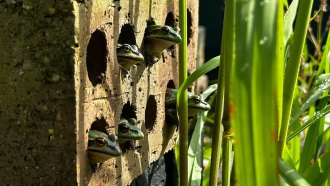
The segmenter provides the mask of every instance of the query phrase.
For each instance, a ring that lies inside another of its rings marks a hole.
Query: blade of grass
[[[197,80],[198,78],[216,68],[219,67],[220,61],[220,56],[217,56],[213,58],[204,63],[204,64],[190,75],[180,86],[177,93],[177,103],[176,104],[177,108],[180,107],[179,101],[178,100],[181,99],[182,92],[185,90]]]
[[[321,144],[317,146],[319,146],[317,153],[317,157],[321,156],[323,153],[328,152],[329,143],[328,141],[330,138],[330,129],[329,126],[326,130],[321,133],[318,137],[318,143]]]
[[[303,173],[311,164],[311,162],[315,161],[315,157],[317,153],[317,139],[319,135],[323,130],[324,126],[324,117],[321,117],[317,120],[316,120],[315,124],[309,127],[305,140],[304,146],[301,154],[300,161],[300,165],[298,171],[299,173]],[[315,113],[317,115],[319,111],[320,109],[324,108],[329,98],[330,97],[324,97],[326,98],[322,98],[317,108],[317,113]],[[315,106],[311,107],[312,113],[314,114],[314,110]]]
[[[202,162],[202,155],[201,157],[202,149],[202,143],[201,145],[202,139],[202,130],[204,126],[204,119],[209,111],[205,111],[205,112],[198,114],[197,117],[196,125],[191,139],[190,142],[188,153],[189,157],[188,158],[188,167],[189,175],[188,173],[189,182],[188,180],[189,185],[200,185],[202,181],[201,174],[202,176],[202,165],[200,165],[200,162]],[[201,96],[205,99],[217,90],[217,85],[211,85],[208,89],[203,92]]]
[[[311,11],[313,0],[307,0],[303,1],[300,1],[298,8],[298,12],[294,31],[292,47],[291,46],[290,56],[286,67],[285,74],[283,94],[283,111],[280,134],[279,138],[280,146],[280,153],[282,157],[284,147],[286,140],[291,110],[293,99],[294,87],[296,86],[298,71],[300,65],[300,61],[306,36],[307,32],[307,28]]]
[[[300,165],[298,171],[300,173],[304,172],[311,164],[311,163],[316,151],[316,142],[319,130],[320,124],[320,119],[318,119],[315,124],[309,127],[305,140],[304,146],[301,154],[300,161]]]
[[[288,185],[293,186],[306,186],[310,185],[302,176],[293,169],[285,164],[282,160],[279,160],[280,174],[282,178],[284,178],[285,181]]]
[[[177,95],[177,102],[176,104],[178,109],[181,106],[180,103],[179,99],[182,99],[182,92],[185,90],[196,81],[199,77],[208,72],[218,67],[220,62],[220,56],[218,56],[211,59],[205,63],[199,68],[190,75],[181,85],[178,90]],[[180,160],[181,162],[180,155],[180,135],[177,140],[178,143],[176,144],[175,149],[175,153],[177,164],[180,165]],[[180,121],[180,115],[178,115]],[[177,168],[180,169],[180,166]]]
[[[296,166],[291,154],[288,148],[288,146],[285,146],[285,150],[284,148],[285,153],[283,155],[283,161],[292,168],[297,169],[298,167]]]
[[[236,21],[235,40],[235,59],[232,65],[230,95],[230,120],[234,129],[235,135],[235,168],[238,184],[247,185],[276,185],[279,183],[277,174],[278,166],[277,149],[278,111],[279,111],[277,98],[278,88],[277,78],[279,73],[276,71],[281,70],[277,65],[277,61],[283,61],[283,56],[279,48],[283,45],[283,40],[278,38],[282,33],[278,32],[277,28],[280,23],[278,22],[277,1],[254,1],[237,1],[236,12],[237,12]]]
[[[179,181],[181,186],[188,186],[188,98],[187,91],[184,91],[182,98],[179,99],[181,107],[178,109],[180,118],[179,123],[179,150],[180,148],[179,155],[180,159],[179,164],[179,174],[180,178]],[[179,25],[180,27],[182,40],[179,46],[179,80],[180,86],[184,82],[187,77],[187,0],[179,0]]]
[[[283,55],[279,56],[278,54],[281,46],[283,42],[277,39],[284,34],[277,30],[278,26],[277,17],[278,19],[277,2],[274,1],[263,4],[263,1],[257,1],[254,6],[255,12],[254,28],[256,29],[253,33],[253,47],[251,83],[252,115],[252,129],[254,164],[256,171],[256,181],[257,185],[268,185],[278,183],[278,176],[276,172],[278,170],[277,157],[277,140],[276,140],[278,125],[278,119],[276,94],[278,84],[277,81],[278,73],[277,62],[283,60]]]
[[[210,176],[209,178],[210,172],[211,162],[210,160],[204,170],[204,174],[202,182],[202,186],[208,186],[209,184]]]
[[[283,7],[284,5],[284,0],[278,0],[277,9],[277,27],[276,29],[278,34],[277,35],[277,42],[278,46],[276,49],[276,56],[279,56],[277,60],[276,66],[276,70],[277,88],[276,86],[277,91],[276,102],[278,111],[277,113],[278,127],[278,131],[280,131],[281,121],[282,117],[283,103],[283,94],[284,74],[285,58],[284,53],[285,55],[285,47],[286,45],[284,33],[285,28],[285,24],[283,19],[284,13]]]
[[[225,91],[227,91],[225,85],[227,77],[229,77],[230,68],[227,67],[232,63],[234,56],[233,49],[234,45],[234,35],[235,5],[234,1],[228,0],[230,1],[226,1],[224,20],[223,32],[221,44],[221,55],[224,60],[219,66],[218,79],[218,90],[216,95],[215,118],[213,127],[212,148],[211,162],[210,179],[210,186],[216,186],[218,181],[218,177],[220,161],[220,151],[222,143],[221,127],[221,123],[223,118],[224,110],[224,103]],[[230,176],[229,167],[229,161],[231,157],[229,151],[231,152],[231,138],[225,138],[228,140],[226,148],[228,149],[223,150],[227,152],[229,156],[224,163],[226,168],[224,173],[228,177]],[[231,130],[227,131],[228,128],[230,129],[231,127],[226,127],[225,136],[233,135]],[[229,179],[223,177],[224,183],[223,181],[223,185],[230,185]]]
[[[188,181],[188,185],[201,185],[202,180],[201,179],[201,175],[202,165],[199,165],[201,161],[201,157],[202,149],[201,139],[202,129],[204,125],[203,116],[201,116],[205,114],[198,114],[197,119],[192,138],[191,137],[188,153],[188,176],[189,180]]]
[[[283,156],[282,155],[283,160],[293,168],[294,167],[297,169],[299,167],[300,153],[300,135],[296,135],[289,143],[287,139],[287,148],[285,149],[289,149],[288,153],[291,153],[288,155],[292,157],[293,165],[293,167],[285,158],[285,152]],[[292,111],[293,115],[298,112],[300,106],[299,97],[299,90],[297,85],[295,89]],[[300,120],[296,120],[291,126],[289,130],[290,132],[290,134],[295,131],[298,130],[301,125]]]
[[[299,119],[300,115],[308,108],[313,104],[314,104],[317,99],[321,96],[322,96],[325,91],[330,88],[330,74],[323,74],[319,76],[318,76],[307,97],[305,101],[300,108],[298,112],[296,112],[295,116],[294,114],[290,122],[290,125],[294,122]]]
[[[321,185],[329,178],[330,174],[330,153],[326,153],[314,163],[314,165],[308,168],[303,174],[304,176],[307,180],[309,182],[313,185]]]
[[[311,126],[316,123],[316,122],[327,114],[330,113],[330,105],[326,105],[328,106],[325,106],[322,110],[318,112],[311,118],[305,123],[291,134],[287,137],[287,141],[289,141],[301,132],[307,128]]]
[[[298,4],[299,0],[293,0],[290,5],[286,13],[285,12],[284,21],[284,43],[286,44],[293,31],[293,25],[296,15]]]

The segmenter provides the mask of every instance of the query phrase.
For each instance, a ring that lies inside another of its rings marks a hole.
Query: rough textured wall
[[[45,1],[30,0],[18,1],[6,1],[0,0],[0,134],[1,138],[0,147],[0,175],[1,185],[76,185],[76,154],[75,97],[73,73],[74,57],[74,22],[73,7],[70,1],[57,1],[53,0]]]
[[[170,81],[178,87],[178,45],[172,51],[164,51],[163,58],[151,67],[142,64],[132,68],[127,73],[121,70],[117,62],[115,51],[118,41],[132,44],[136,43],[141,48],[145,27],[150,14],[157,24],[166,24],[172,26],[178,26],[178,0],[169,1],[161,0],[152,1],[151,11],[149,13],[148,0],[134,1],[107,1],[97,0],[76,4],[75,9],[79,19],[76,23],[76,28],[79,32],[78,36],[79,44],[78,57],[76,61],[76,85],[78,101],[77,109],[79,108],[77,115],[79,125],[78,134],[78,182],[82,185],[128,185],[132,179],[141,174],[152,162],[156,160],[165,152],[173,147],[175,140],[175,127],[164,127],[164,107],[165,91]],[[139,122],[139,126],[145,135],[144,139],[135,142],[134,148],[125,150],[121,157],[113,158],[106,162],[94,173],[89,166],[85,150],[87,146],[87,132],[91,126],[97,124],[106,128],[111,133],[117,133],[117,125],[121,115],[136,117]],[[189,73],[195,68],[197,38],[196,30],[198,23],[197,2],[191,1],[189,5],[188,17],[189,29]],[[105,75],[105,82],[93,83],[93,74],[100,74],[102,71]],[[88,45],[98,46],[98,51],[106,49],[105,58],[95,51],[88,50]],[[93,63],[101,64],[106,59],[106,65],[100,65],[88,66],[91,54],[93,59]]]
[[[0,0],[0,135],[2,139],[0,151],[0,183],[18,185],[127,185],[165,152],[173,147],[176,135],[174,127],[164,126],[164,99],[167,86],[178,86],[178,46],[164,53],[163,58],[153,66],[147,68],[144,63],[125,72],[118,67],[115,51],[118,40],[141,46],[147,19],[151,15],[157,24],[178,25],[178,0],[152,0],[151,13],[148,8],[148,0],[134,1],[78,0],[65,1],[49,0]],[[123,155],[105,162],[95,173],[90,168],[86,151],[88,130],[92,127],[117,134],[117,124],[121,115],[128,117],[136,117],[145,136],[143,140],[136,141],[132,148],[123,147]],[[195,69],[197,32],[197,2],[189,1],[188,21],[189,27],[189,73]],[[105,76],[104,82],[98,77],[102,72]]]

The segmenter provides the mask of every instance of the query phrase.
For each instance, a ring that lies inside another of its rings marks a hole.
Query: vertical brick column
[[[115,50],[119,39],[122,43],[136,44],[141,48],[146,22],[150,16],[159,24],[178,26],[178,0],[151,0],[151,11],[148,6],[149,0],[107,1],[103,0],[43,1],[27,0],[23,2],[19,0],[0,1],[0,134],[2,139],[0,151],[0,179],[3,184],[25,185],[127,185],[153,162],[169,150],[173,148],[177,134],[173,126],[164,125],[165,116],[164,109],[165,92],[167,87],[178,87],[178,45],[163,52],[163,57],[154,65],[147,67],[144,63],[132,68],[127,72],[121,70],[117,62]],[[144,139],[134,142],[133,148],[123,147],[123,155],[106,161],[95,173],[90,167],[86,150],[88,138],[88,131],[92,128],[105,131],[109,133],[117,134],[117,125],[121,116],[134,117],[138,120],[138,125],[145,135]],[[189,74],[195,69],[198,16],[198,1],[189,1],[188,7],[189,41]]]

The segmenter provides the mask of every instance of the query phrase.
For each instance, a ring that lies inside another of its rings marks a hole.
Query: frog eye
[[[196,96],[192,96],[192,100],[195,101],[193,102],[197,104],[201,102],[201,98],[200,97],[195,95]]]
[[[166,35],[167,34],[170,32],[169,28],[165,26],[161,28],[161,30],[162,34]]]
[[[138,47],[135,45],[131,45],[131,49],[134,51],[138,51]]]
[[[125,53],[129,53],[131,49],[129,45],[124,45],[121,47],[121,51]]]
[[[129,126],[126,124],[122,124],[118,126],[118,128],[120,131],[120,132],[124,133],[128,133],[129,131]]]
[[[96,138],[95,141],[96,145],[100,147],[103,147],[106,143],[104,138]]]

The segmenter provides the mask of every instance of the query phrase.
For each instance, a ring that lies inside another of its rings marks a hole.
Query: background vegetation
[[[176,149],[180,172],[180,185],[215,185],[219,184],[226,185],[329,185],[330,174],[329,135],[330,137],[329,120],[326,116],[330,111],[328,91],[330,85],[329,58],[330,37],[328,33],[329,24],[323,24],[324,20],[328,22],[329,18],[324,16],[327,9],[327,1],[321,1],[319,5],[312,10],[313,0],[287,2],[283,0],[274,1],[253,0],[249,1],[226,1],[222,38],[221,57],[214,57],[185,80],[184,71],[185,57],[180,58],[180,67],[182,80],[178,96],[178,107],[180,119],[180,151]],[[219,66],[218,81],[202,94],[215,109],[197,116],[195,128],[188,148],[187,113],[186,96],[180,94],[200,76]],[[184,18],[184,5],[180,4],[180,24]],[[203,138],[203,149],[201,143],[203,128],[207,137]],[[186,25],[182,24],[181,29],[184,38]],[[180,46],[181,54],[184,54],[184,47]],[[199,155],[203,152],[203,158]]]

